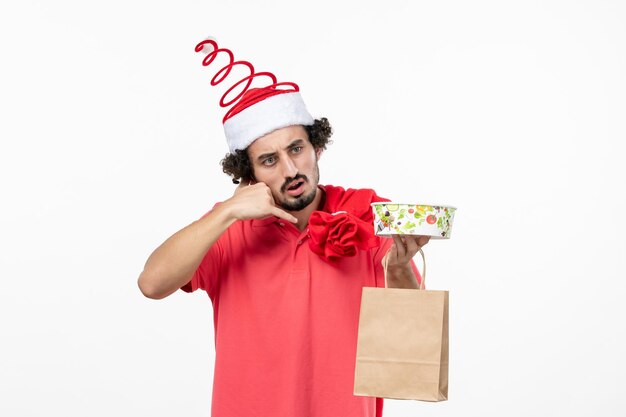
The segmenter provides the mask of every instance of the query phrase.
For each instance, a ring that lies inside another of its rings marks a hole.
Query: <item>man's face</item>
[[[318,159],[322,150],[316,151],[309,141],[305,129],[301,126],[297,125],[276,130],[254,141],[248,148],[248,155],[250,159],[255,181],[265,183],[270,189],[277,205],[288,211],[299,211],[310,205],[316,195],[319,178]]]

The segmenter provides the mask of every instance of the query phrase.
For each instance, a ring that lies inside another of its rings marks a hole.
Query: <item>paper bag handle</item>
[[[419,253],[421,254],[423,261],[423,267],[419,289],[422,290],[424,289],[426,274],[426,265],[425,256],[421,248],[420,247]],[[387,277],[387,266],[385,263],[384,267],[385,269],[384,274],[385,284],[385,288],[388,288]]]

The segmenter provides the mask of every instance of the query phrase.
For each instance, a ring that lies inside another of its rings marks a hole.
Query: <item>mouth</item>
[[[298,179],[289,184],[287,188],[286,189],[286,193],[291,196],[299,196],[304,190],[305,180],[303,179]]]

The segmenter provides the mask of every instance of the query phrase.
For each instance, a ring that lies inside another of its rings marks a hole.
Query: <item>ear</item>
[[[321,148],[316,149],[316,154],[317,160],[319,160],[323,152],[323,148],[319,147]]]

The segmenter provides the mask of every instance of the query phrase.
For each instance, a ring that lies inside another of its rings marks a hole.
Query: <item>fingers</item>
[[[430,241],[431,237],[429,236],[419,236],[418,243],[418,244],[420,248],[427,244]]]
[[[292,223],[297,223],[298,219],[294,216],[276,205],[270,188],[264,182],[254,182],[246,180],[242,180],[235,191],[234,196],[229,200],[233,206],[235,215],[238,220],[262,219],[272,215]]]
[[[415,235],[417,236],[406,236],[407,252],[410,254],[411,258],[425,245],[428,243],[431,237],[429,236]]]
[[[397,235],[392,235],[394,242],[394,246],[397,253],[397,257],[399,258],[403,258],[406,254],[406,247],[404,242],[401,236]]]
[[[257,184],[261,184],[267,188],[267,192],[271,197],[271,192],[267,186],[263,183],[258,183],[252,180],[246,180],[242,179],[235,191],[235,194],[241,193],[244,190],[253,188],[256,184],[259,187]]]
[[[284,211],[277,207],[273,207],[272,211],[271,209],[273,215],[280,218],[293,223],[297,223],[298,219],[292,215]]]
[[[270,210],[271,214],[275,216],[293,223],[297,223],[298,219],[292,215],[281,209],[275,205],[274,199],[271,190],[268,186],[263,183],[257,183],[263,185],[266,192],[268,196],[268,202],[272,207]]]
[[[399,262],[407,261],[413,258],[421,248],[429,242],[431,236],[403,235],[392,235],[395,244],[390,249],[391,255],[396,255],[393,259]]]
[[[240,183],[238,185],[235,190],[234,194],[236,195],[239,193],[249,185],[249,181],[247,180],[241,179]]]
[[[421,246],[420,244],[419,246],[419,237],[415,236],[407,236],[406,243],[406,249],[411,258],[418,252]]]

